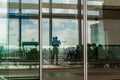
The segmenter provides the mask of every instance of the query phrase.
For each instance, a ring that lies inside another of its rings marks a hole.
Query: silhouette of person
[[[72,61],[73,60],[74,52],[75,51],[70,50],[67,55],[66,61],[67,60],[68,61]]]
[[[95,43],[92,43],[92,45],[93,51],[92,49],[93,56],[92,54],[93,58],[94,59],[96,59],[94,60],[98,59],[98,48]]]
[[[105,59],[105,51],[102,45],[100,43],[98,46],[98,56],[99,54],[98,58],[101,59]]]
[[[56,61],[56,65],[58,65],[58,58],[59,48],[58,48],[61,43],[60,40],[59,41],[57,37],[53,37],[52,46],[53,46],[52,59],[53,62],[51,63],[54,63],[54,58]]]
[[[88,58],[90,61],[93,57],[92,54],[92,51],[91,44],[87,44],[88,46]]]
[[[79,45],[77,45],[75,52],[75,61],[80,62],[81,58],[81,46]]]

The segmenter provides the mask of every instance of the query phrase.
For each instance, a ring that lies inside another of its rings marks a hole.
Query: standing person
[[[92,55],[92,51],[91,44],[87,44],[88,48],[87,47],[88,53],[88,60],[92,60],[93,56]]]
[[[98,48],[95,43],[92,43],[92,49],[93,47],[92,54],[94,55],[92,55],[95,60],[99,59],[98,58]]]
[[[75,61],[79,63],[81,61],[83,53],[83,50],[82,45],[77,45],[75,52],[75,56],[74,54],[75,58]]]
[[[77,45],[75,55],[75,60],[78,61],[80,60],[80,47],[81,46]]]
[[[57,37],[53,37],[52,45],[53,47],[53,53],[52,51],[53,55],[52,54],[53,61],[52,59],[53,62],[51,63],[54,63],[54,58],[56,63],[54,64],[58,65],[58,59],[59,47],[60,43],[61,45],[60,39],[59,41]]]

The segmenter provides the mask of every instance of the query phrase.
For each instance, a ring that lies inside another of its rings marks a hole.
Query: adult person
[[[58,65],[58,59],[59,47],[60,43],[61,45],[60,39],[59,41],[57,36],[55,37],[53,37],[52,46],[53,46],[52,59],[53,62],[51,63],[54,63],[54,58],[55,60],[56,63],[54,64]]]

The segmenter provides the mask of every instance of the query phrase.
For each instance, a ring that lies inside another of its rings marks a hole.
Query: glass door
[[[119,80],[120,78],[120,59],[120,35],[119,37],[120,31],[119,33],[120,27],[120,8],[120,1],[118,0],[88,0],[88,13],[87,17],[88,21],[88,40],[88,80]]]
[[[43,9],[42,16],[43,16],[42,21],[42,42],[43,40],[42,57],[43,64],[42,73],[42,80],[74,80],[74,79],[78,80],[83,79],[83,53],[82,34],[82,25],[83,17],[81,5],[81,1],[79,0],[68,0],[70,1],[62,0],[42,0],[42,7],[43,5],[42,11]]]

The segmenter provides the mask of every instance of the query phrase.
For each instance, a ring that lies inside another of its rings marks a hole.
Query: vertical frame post
[[[78,12],[78,40],[79,42],[77,43],[82,44],[82,32],[81,19],[82,19],[81,12],[81,0],[76,1],[78,2],[77,6]]]
[[[22,14],[22,8],[21,10],[22,5],[21,4],[21,0],[19,0],[19,17],[20,15],[19,22],[19,49],[21,49],[22,36],[22,30],[21,32],[22,27],[22,23],[20,22],[22,22],[21,18]]]
[[[87,25],[87,0],[83,0],[83,38],[84,52],[84,80],[88,80],[88,67],[87,63],[88,65],[87,52],[87,41],[88,43],[87,39],[88,41],[87,37],[88,39],[87,34],[87,30],[88,32],[87,28],[88,30]]]
[[[39,34],[38,32],[39,36],[39,50],[40,58],[39,56],[40,59],[39,60],[40,64],[39,67],[40,65],[39,70],[39,79],[42,80],[42,0],[39,0]]]
[[[49,45],[52,45],[52,0],[49,0],[49,16],[50,14],[49,21]]]

